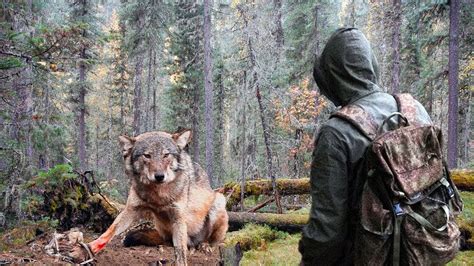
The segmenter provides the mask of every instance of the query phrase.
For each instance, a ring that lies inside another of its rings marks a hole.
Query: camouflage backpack
[[[399,112],[392,113],[379,127],[371,116],[360,107],[356,105],[345,106],[333,115],[349,122],[372,141],[364,156],[364,175],[366,179],[356,181],[355,212],[354,227],[354,261],[356,265],[442,265],[453,259],[459,248],[460,231],[453,217],[462,211],[462,202],[458,192],[450,177],[442,153],[441,131],[437,126],[422,124],[417,120],[415,100],[408,94],[394,95],[397,102]],[[398,117],[397,129],[384,132],[384,125]]]

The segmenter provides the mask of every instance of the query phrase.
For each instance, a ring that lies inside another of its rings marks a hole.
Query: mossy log
[[[308,194],[310,191],[310,185],[309,178],[302,178],[298,179],[277,179],[277,186],[281,196],[291,195]],[[474,169],[456,169],[451,171],[453,181],[460,190],[474,191]],[[261,179],[257,180],[246,181],[244,197],[255,195],[272,195],[272,190],[271,181],[267,179]],[[241,193],[240,192],[241,188],[240,183],[231,182],[226,184],[221,191],[225,194],[230,193],[227,204],[228,210],[240,202]]]
[[[277,179],[276,184],[279,191],[279,195],[282,196],[304,194],[308,194],[310,190],[310,184],[308,178],[302,178],[300,179]],[[245,187],[244,197],[252,195],[273,195],[271,180],[260,179],[256,180],[247,181]],[[232,192],[227,201],[227,206],[229,209],[240,202],[241,190],[240,183],[230,182],[225,185],[223,191],[224,195],[225,194]]]
[[[456,185],[459,190],[470,191],[474,191],[474,169],[457,169],[451,171],[451,177],[453,181]]]
[[[279,230],[290,232],[299,232],[304,225],[308,222],[308,215],[304,214],[286,214],[264,213],[233,212],[228,212],[229,218],[229,230],[232,231],[238,230],[248,223],[265,224],[270,226]]]

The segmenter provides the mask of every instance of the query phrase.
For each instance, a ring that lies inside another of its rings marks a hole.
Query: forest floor
[[[95,256],[95,264],[100,265],[171,265],[174,261],[174,248],[169,246],[151,247],[144,246],[128,247],[124,247],[120,238],[115,238],[109,243],[105,249]],[[46,253],[44,248],[52,238],[52,233],[45,233],[38,237],[33,241],[26,245],[4,252],[0,252],[0,265],[9,264],[48,265],[71,264],[63,260],[57,257],[51,256]],[[188,265],[219,265],[220,259],[220,252],[217,248],[210,254],[200,251],[196,251],[192,254],[188,254]],[[85,232],[84,240],[87,242],[98,236],[98,235]],[[60,252],[65,254],[68,252]]]
[[[240,265],[298,265],[301,258],[297,248],[301,234],[290,234],[272,229],[270,227],[251,224],[247,224],[242,230],[227,233],[225,246],[230,248],[220,249],[215,249],[212,254],[207,254],[201,251],[197,251],[192,254],[188,255],[188,265],[219,265],[222,259],[221,252],[232,249],[238,241],[243,252],[243,256]],[[68,264],[55,257],[49,256],[43,248],[52,240],[54,229],[45,222],[41,227],[39,236],[35,237],[35,229],[31,229],[31,223],[15,229],[17,233],[10,233],[12,237],[7,239],[23,238],[21,242],[12,241],[9,246],[0,243],[0,265],[7,264],[26,264],[35,265]],[[161,265],[172,265],[174,260],[173,248],[168,246],[156,247],[147,247],[143,246],[133,247],[124,247],[119,236],[117,237],[101,252],[95,257],[97,265]],[[460,192],[464,202],[464,210],[458,222],[474,232],[474,192]],[[474,250],[466,250],[458,253],[456,258],[447,265],[474,265]],[[88,242],[96,238],[98,234],[84,231],[84,241]],[[0,242],[5,242],[5,235],[0,234]],[[61,254],[67,254],[63,250]],[[38,224],[34,225],[38,228]]]

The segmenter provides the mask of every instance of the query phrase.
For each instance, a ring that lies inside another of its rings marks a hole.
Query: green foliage
[[[22,67],[23,65],[22,61],[19,58],[15,57],[8,57],[4,58],[0,58],[0,70],[5,70],[15,68]]]
[[[36,177],[29,181],[25,184],[25,188],[29,188],[34,187],[42,189],[48,189],[52,187],[53,189],[59,186],[63,186],[66,181],[76,178],[77,174],[73,173],[72,166],[67,164],[60,164],[55,166],[47,171],[40,171]]]

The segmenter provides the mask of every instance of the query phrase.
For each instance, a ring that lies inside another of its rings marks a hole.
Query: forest
[[[313,77],[313,65],[332,33],[340,27],[358,27],[368,38],[379,64],[379,85],[387,93],[410,93],[422,104],[443,133],[443,150],[449,166],[458,180],[465,206],[459,222],[464,231],[466,244],[455,265],[467,265],[474,255],[474,148],[472,125],[474,56],[473,51],[474,5],[471,0],[406,1],[402,0],[178,0],[4,0],[0,5],[0,264],[10,258],[1,252],[32,243],[53,230],[66,230],[87,224],[92,231],[100,234],[113,220],[121,204],[125,204],[130,184],[124,168],[119,136],[134,136],[151,131],[175,132],[190,128],[192,135],[189,150],[191,157],[207,172],[212,188],[226,193],[228,211],[296,215],[306,222],[310,207],[307,186],[315,138],[320,128],[337,108],[321,94]],[[282,265],[299,263],[297,247],[300,236],[293,230],[250,224],[238,231],[228,233],[226,243],[243,245],[243,265]],[[281,197],[271,198],[272,192],[245,191],[246,183],[263,181],[281,189]],[[287,253],[295,254],[294,261],[283,262]],[[105,204],[117,210],[101,209]],[[258,239],[247,239],[249,235],[258,235]],[[290,223],[294,225],[298,219],[293,217]],[[299,188],[294,182],[304,182]]]

